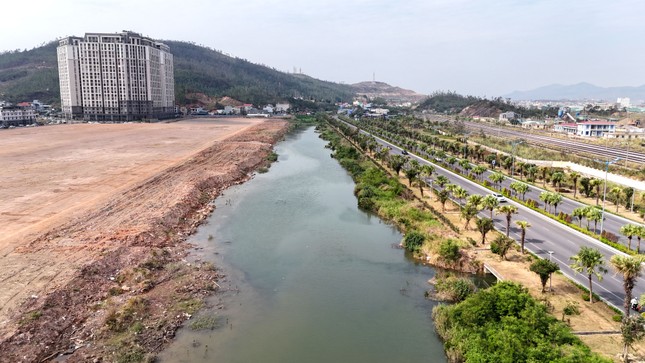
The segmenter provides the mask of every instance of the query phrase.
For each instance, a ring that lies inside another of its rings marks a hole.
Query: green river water
[[[218,328],[197,331],[190,328],[191,320],[178,333],[176,339],[160,357],[161,362],[264,362],[268,363],[289,362],[445,362],[444,350],[433,329],[430,310],[437,303],[424,299],[424,291],[431,287],[426,282],[435,275],[433,268],[415,262],[401,250],[392,246],[400,242],[401,234],[393,227],[358,209],[353,193],[354,183],[344,169],[330,156],[330,151],[311,127],[293,133],[275,147],[280,159],[267,173],[257,175],[248,182],[229,189],[215,201],[217,210],[190,240],[198,247],[194,254],[202,260],[211,261],[227,276],[220,284],[223,290],[210,299],[211,308],[199,314],[217,317]]]

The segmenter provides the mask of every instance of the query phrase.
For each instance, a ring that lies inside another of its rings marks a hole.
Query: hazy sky
[[[86,32],[115,32],[128,29],[154,38],[191,41],[285,71],[292,71],[296,67],[311,76],[326,80],[349,83],[371,80],[374,72],[377,80],[428,94],[436,90],[448,90],[483,96],[497,96],[516,90],[526,90],[553,83],[570,84],[586,81],[601,86],[634,86],[645,84],[645,0],[372,0],[212,0],[188,0],[178,1],[156,0],[37,0],[26,2],[6,0],[0,10],[5,15],[0,23],[0,50],[32,48],[45,42],[69,35],[81,36]]]

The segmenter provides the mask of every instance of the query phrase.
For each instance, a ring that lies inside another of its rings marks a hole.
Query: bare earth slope
[[[162,255],[164,263],[182,258],[185,248],[177,244],[198,225],[209,209],[208,200],[230,185],[245,180],[251,171],[264,162],[274,142],[285,133],[285,121],[263,121],[251,119],[219,119],[214,121],[190,121],[168,124],[75,125],[13,130],[1,133],[0,167],[4,184],[0,191],[0,213],[4,221],[0,225],[0,351],[4,354],[41,359],[69,344],[68,338],[83,336],[83,341],[97,338],[96,329],[103,324],[101,316],[90,309],[91,305],[109,298],[108,289],[120,286],[109,279],[149,258]],[[151,272],[146,287],[130,293],[147,293],[152,285],[161,284]],[[146,351],[158,350],[163,341],[158,337],[150,340]],[[26,310],[32,311],[31,319],[16,321]],[[153,264],[143,266],[151,271],[157,267]]]

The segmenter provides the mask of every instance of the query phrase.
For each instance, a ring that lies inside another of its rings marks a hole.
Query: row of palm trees
[[[486,171],[486,167],[478,164],[474,166],[469,163],[469,159],[476,163],[485,161],[494,169],[497,164],[510,172],[516,172],[522,180],[525,176],[528,181],[533,182],[537,179],[541,179],[544,187],[548,180],[560,191],[564,182],[569,182],[573,190],[573,197],[577,198],[578,186],[588,198],[595,194],[597,206],[602,195],[603,179],[584,177],[578,172],[568,172],[547,166],[538,167],[537,165],[520,161],[508,155],[499,157],[497,153],[484,150],[480,145],[467,145],[465,138],[458,138],[454,141],[442,139],[435,135],[430,135],[418,131],[401,128],[399,124],[391,120],[380,120],[382,121],[371,122],[368,128],[373,132],[419,153],[436,156],[453,169],[467,175],[471,172],[478,178]],[[613,186],[607,193],[607,199],[614,203],[617,213],[622,202],[626,208],[632,208],[631,204],[634,188]],[[459,159],[451,155],[460,155],[464,159]],[[456,170],[455,165],[460,165],[462,170]],[[430,129],[433,133],[437,133],[435,129]]]

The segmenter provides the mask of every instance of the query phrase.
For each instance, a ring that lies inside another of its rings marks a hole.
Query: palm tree
[[[565,176],[563,172],[558,171],[558,172],[553,173],[551,176],[551,181],[553,186],[558,188],[557,189],[556,191],[559,191],[561,188],[561,184],[562,182],[565,178]]]
[[[579,222],[579,227],[581,228],[582,219],[585,217],[586,213],[585,207],[577,207],[572,211],[572,215],[577,218],[578,218]]]
[[[613,187],[610,191],[609,193],[611,197],[612,202],[614,202],[616,206],[616,212],[618,212],[619,206],[621,202],[623,190],[619,187]]]
[[[479,211],[478,206],[469,203],[465,203],[467,204],[462,208],[461,212],[461,216],[464,218],[465,222],[464,229],[468,231],[469,224],[472,219],[476,216]]]
[[[448,182],[449,184],[449,179],[443,175],[439,175],[436,179],[435,181],[442,189]]]
[[[638,226],[631,224],[625,224],[627,225],[623,225],[620,229],[620,233],[627,237],[628,239],[628,247],[631,251],[631,246],[632,238],[639,233],[639,226]]]
[[[590,180],[590,186],[596,190],[596,205],[599,205],[600,191],[601,186],[603,185],[603,181],[599,179],[595,179],[595,178]]]
[[[512,214],[516,214],[517,212],[517,207],[512,205],[502,205],[504,206],[499,206],[497,209],[497,214],[501,214],[505,215],[507,223],[506,228],[506,237],[508,237],[510,232],[510,225],[512,217]]]
[[[478,176],[476,177],[481,177],[481,176],[487,169],[486,167],[479,165],[477,165],[472,169],[474,174]],[[480,179],[481,181],[481,178]]]
[[[637,246],[637,253],[641,254],[640,253],[641,238],[645,238],[645,226],[637,226],[637,231],[638,233],[636,235],[638,243]]]
[[[409,167],[408,168],[404,170],[404,173],[409,182],[409,186],[411,187],[412,185],[412,181],[418,176],[419,172],[418,162],[415,161],[417,160],[412,160]],[[416,166],[414,163],[412,162],[416,162]]]
[[[489,174],[489,179],[495,183],[496,183],[497,187],[495,188],[500,189],[500,185],[503,180],[505,180],[505,176],[501,173],[497,172],[490,175]]]
[[[553,215],[557,214],[557,207],[562,201],[563,197],[561,194],[557,193],[551,193],[549,197],[549,204],[553,205],[554,206],[554,210]]]
[[[481,205],[484,197],[481,195],[476,194],[472,194],[467,197],[467,203],[475,206],[479,209],[481,209]]]
[[[516,225],[518,225],[521,229],[521,249],[523,255],[525,252],[524,248],[526,232],[527,228],[531,228],[531,224],[527,221],[519,220],[521,221],[515,221]]]
[[[576,198],[577,192],[577,182],[578,180],[581,176],[582,175],[578,172],[572,171],[574,172],[569,173],[569,178],[572,182],[573,187],[574,191],[574,199]]]
[[[469,194],[468,193],[465,189],[461,187],[456,187],[453,192],[453,196],[458,199],[461,204],[461,200],[466,198]]]
[[[539,195],[539,199],[543,201],[544,203],[544,210],[547,211],[547,205],[551,204],[550,203],[550,198],[551,192],[545,191],[544,191]]]
[[[390,155],[389,159],[389,163],[388,163],[391,169],[394,170],[396,176],[398,177],[400,171],[403,167],[405,165],[406,159],[401,155]]]
[[[602,281],[602,274],[607,273],[607,269],[604,266],[605,262],[602,253],[597,249],[590,248],[585,246],[582,246],[577,254],[569,258],[574,262],[569,266],[578,273],[583,273],[587,274],[589,285],[589,301],[593,304],[593,299],[592,276],[595,275],[599,281]]]
[[[481,202],[481,203],[484,209],[486,209],[490,210],[490,218],[492,221],[493,215],[493,210],[497,207],[498,207],[499,203],[498,199],[494,196],[492,195],[488,195],[484,197],[483,198]]]
[[[610,261],[612,266],[615,271],[623,276],[623,286],[625,293],[624,303],[625,315],[628,318],[630,314],[630,303],[632,299],[632,292],[636,279],[640,277],[642,272],[642,264],[644,260],[643,256],[634,256],[636,257],[617,255],[613,255]]]
[[[600,221],[602,217],[602,211],[597,208],[590,206],[587,207],[586,217],[589,225],[589,221],[594,221],[594,231],[598,230],[597,229],[597,225],[598,221]]]
[[[480,219],[476,220],[477,228],[482,235],[482,245],[485,244],[485,237],[487,233],[494,229],[494,223],[492,219],[486,218],[485,217]]]
[[[442,212],[445,212],[445,204],[449,198],[449,193],[445,188],[437,193],[438,199],[442,206]]]

